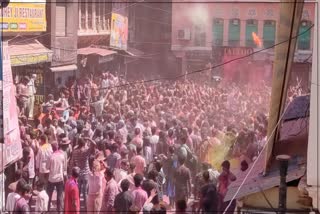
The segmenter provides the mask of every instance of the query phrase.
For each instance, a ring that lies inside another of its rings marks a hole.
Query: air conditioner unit
[[[181,40],[190,40],[191,38],[191,34],[190,29],[182,29],[178,30],[178,39]]]

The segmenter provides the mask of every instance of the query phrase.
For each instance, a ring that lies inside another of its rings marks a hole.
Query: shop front
[[[24,43],[17,41],[13,43],[9,44],[9,51],[11,62],[13,77],[15,83],[19,83],[19,82],[24,75],[30,77],[34,74],[36,78],[34,82],[35,86],[36,92],[34,99],[34,108],[33,115],[37,115],[40,110],[40,105],[44,102],[44,98],[46,94],[50,93],[50,89],[49,85],[52,80],[50,73],[48,72],[52,58],[52,51],[43,46],[41,43],[36,40],[30,42],[30,39],[28,43]]]
[[[91,74],[98,74],[104,72],[110,71],[111,72],[115,71],[118,69],[118,65],[119,63],[117,58],[115,55],[117,52],[107,49],[103,47],[95,46],[90,46],[90,47],[78,49],[78,67],[81,75],[82,73]]]
[[[211,76],[212,69],[210,69],[210,65],[212,61],[212,51],[202,51],[196,50],[198,51],[187,51],[185,55],[186,63],[186,71],[184,72],[191,73],[192,73],[196,71],[203,70],[204,68],[208,68],[208,70],[203,71],[200,76],[197,72],[193,75],[189,75],[188,78],[190,78],[194,80],[206,80],[204,79],[210,80]]]

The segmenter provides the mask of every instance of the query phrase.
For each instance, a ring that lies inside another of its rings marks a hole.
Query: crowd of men
[[[250,163],[256,158],[266,141],[267,115],[271,89],[263,84],[253,88],[248,85],[232,84],[214,87],[204,84],[200,85],[188,80],[149,82],[137,82],[129,84],[109,73],[105,73],[97,78],[85,77],[59,85],[57,92],[49,95],[42,107],[42,112],[32,121],[28,119],[29,115],[26,109],[27,98],[17,90],[17,98],[20,105],[20,126],[23,149],[23,158],[19,161],[16,180],[11,186],[12,191],[7,197],[7,210],[16,213],[30,213],[30,197],[36,197],[36,211],[44,212],[52,209],[52,197],[55,189],[57,195],[56,208],[57,212],[79,213],[81,209],[88,213],[97,212],[142,213],[165,213],[169,211],[184,213],[189,211],[206,213],[215,212],[223,212],[230,203],[228,211],[234,211],[235,202],[223,202],[230,182],[236,181],[237,170],[245,171]],[[24,77],[21,84],[28,85],[29,77]],[[240,163],[234,166],[230,161],[236,159]],[[84,199],[84,207],[80,207],[80,198]]]

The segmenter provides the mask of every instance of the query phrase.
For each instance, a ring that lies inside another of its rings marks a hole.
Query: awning
[[[112,47],[111,48],[119,53],[119,54],[124,55],[130,57],[130,56],[133,57],[142,57],[144,54],[145,53],[141,51],[134,48],[132,48],[128,47],[127,50],[119,49]]]
[[[48,62],[52,61],[52,51],[48,49],[44,46],[37,40],[33,40],[33,41],[28,40],[28,43],[21,41],[20,43],[19,40],[15,42],[14,41],[11,45],[9,41],[9,52],[11,60],[11,66],[18,66]]]
[[[77,70],[77,66],[73,64],[73,65],[60,66],[56,67],[52,67],[49,69],[53,72],[59,72],[68,71],[72,71]]]
[[[84,48],[78,49],[77,54],[80,55],[98,55],[103,57],[106,56],[117,53],[117,52],[110,50],[102,48],[94,47],[86,47],[88,48]]]
[[[249,195],[255,193],[278,186],[280,181],[279,172],[279,168],[278,163],[274,162],[269,173],[265,176],[262,175],[265,158],[265,150],[264,153],[256,160],[256,164],[252,168],[252,164],[250,164],[248,169],[244,172],[240,172],[236,174],[237,180],[231,183],[229,187],[226,195],[223,201],[229,201],[235,196],[235,200]],[[305,161],[297,157],[289,161],[288,171],[287,174],[286,181],[289,182],[296,180],[300,178],[305,174],[306,170],[305,166]],[[249,170],[251,170],[250,174],[248,176]],[[238,191],[239,188],[241,188],[239,192]]]
[[[129,48],[126,50],[125,51],[128,55],[135,56],[143,56],[144,54],[145,53],[141,51],[133,48]]]

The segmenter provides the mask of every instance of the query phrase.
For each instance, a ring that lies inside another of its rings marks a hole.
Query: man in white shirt
[[[114,177],[117,183],[120,184],[123,179],[124,179],[128,176],[128,172],[127,172],[129,168],[129,161],[127,160],[122,160],[121,163],[121,168],[119,169],[115,169],[114,173]]]
[[[107,92],[107,90],[110,86],[111,82],[110,84],[110,81],[108,77],[108,74],[103,74],[103,78],[101,84],[101,88],[104,89],[100,92],[102,92],[102,96],[105,96]]]
[[[27,117],[29,118],[33,118],[34,104],[36,91],[35,84],[36,76],[37,78],[36,74],[32,74],[32,75],[29,82],[28,82],[27,86],[29,93],[30,97],[29,95],[28,102],[28,112],[29,110]]]
[[[152,154],[151,157],[152,157],[157,154],[157,148],[159,141],[159,137],[160,136],[156,135],[157,128],[156,127],[152,127],[151,130],[152,136],[150,138],[150,142],[152,150]]]
[[[55,187],[57,191],[57,209],[59,213],[63,211],[63,202],[64,182],[64,178],[67,174],[66,161],[63,151],[59,150],[58,142],[54,142],[50,145],[52,146],[53,153],[50,158],[48,163],[48,167],[50,171],[49,173],[48,186],[47,190],[49,197],[49,209],[51,208],[50,207],[52,196]]]
[[[49,176],[49,173],[50,171],[48,163],[53,152],[52,149],[51,145],[48,142],[47,136],[46,135],[42,135],[40,138],[40,147],[38,153],[36,157],[36,170],[39,175],[39,179],[42,180],[45,184],[45,188],[47,185],[48,180]]]
[[[30,159],[28,163],[28,167],[29,181],[32,186],[35,176],[35,157],[34,152],[32,148],[30,148],[30,156],[29,154]]]
[[[98,101],[92,102],[91,105],[94,109],[95,111],[95,116],[98,117],[102,116],[102,114],[104,107],[105,101],[105,97],[101,97]]]
[[[49,197],[47,193],[44,189],[44,183],[40,181],[37,184],[38,193],[36,199],[36,201],[35,212],[40,213],[48,212],[49,211],[48,206],[49,201]]]
[[[6,208],[6,212],[7,210],[10,214],[13,213],[15,205],[17,200],[21,198],[20,194],[18,193],[21,192],[21,186],[25,183],[27,183],[23,180],[22,180],[18,182],[16,186],[16,190],[13,192],[9,193],[8,197],[7,195]]]

